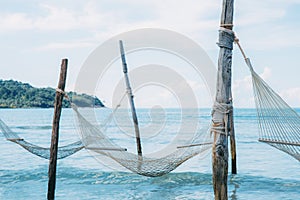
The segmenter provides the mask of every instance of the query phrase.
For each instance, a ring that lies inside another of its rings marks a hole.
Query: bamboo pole
[[[220,25],[223,29],[220,30],[219,35],[219,42],[218,44],[220,48],[219,53],[218,63],[217,86],[215,104],[212,114],[212,131],[214,134],[214,141],[212,154],[213,174],[213,186],[214,190],[215,200],[228,200],[227,189],[228,165],[228,136],[230,132],[230,124],[233,119],[231,113],[231,105],[232,101],[231,96],[231,72],[232,52],[234,37],[232,30],[233,18],[233,10],[234,0],[223,0],[222,12]]]
[[[123,69],[126,85],[127,93],[129,100],[132,113],[132,116],[134,124],[136,139],[137,151],[139,156],[142,156],[142,151],[140,135],[138,123],[138,120],[134,103],[132,91],[130,84],[128,75],[127,71],[127,65],[125,57],[125,53],[122,40],[119,41],[121,57],[122,61]]]
[[[59,123],[61,114],[62,104],[63,99],[64,95],[62,92],[57,91],[56,94],[54,106],[54,112],[52,128],[52,134],[50,152],[49,168],[48,175],[49,178],[48,183],[48,192],[47,196],[48,200],[54,200],[55,196],[56,175],[57,161],[58,139],[59,141]],[[63,91],[64,91],[67,71],[67,67],[68,61],[67,59],[63,59],[61,64],[61,68],[59,80],[58,85],[58,90]]]

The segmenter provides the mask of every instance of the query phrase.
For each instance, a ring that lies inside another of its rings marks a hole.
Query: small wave
[[[104,172],[96,170],[93,172],[90,170],[79,170],[76,168],[69,168],[67,169],[59,169],[60,173],[57,177],[63,179],[69,183],[74,183],[83,184],[81,183],[90,184],[101,184],[105,185],[114,184],[120,185],[135,184],[146,184],[153,185],[151,184],[168,186],[172,187],[173,186],[184,185],[192,185],[211,184],[211,174],[205,174],[194,172],[190,172],[172,173],[159,177],[154,178],[141,176],[133,173],[127,172],[119,172],[115,171],[111,172]]]
[[[61,199],[72,199],[77,196],[88,195],[90,199],[97,199],[100,194],[103,198],[113,196],[113,199],[174,199],[174,197],[185,197],[182,199],[198,199],[200,195],[204,199],[211,199],[213,194],[212,185],[212,175],[208,173],[190,172],[171,173],[160,177],[150,178],[152,177],[145,177],[131,173],[125,172],[104,172],[98,169],[84,169],[59,165],[57,173],[58,195]],[[287,199],[287,194],[290,199],[296,199],[299,195],[300,181],[296,180],[254,176],[242,174],[228,177],[228,191],[229,199],[235,200],[240,199]],[[19,187],[24,187],[29,184],[32,188],[27,191],[34,191],[35,187],[45,188],[48,180],[48,166],[44,165],[34,169],[18,170],[0,170],[0,187],[7,191],[12,186],[19,185]]]
[[[163,185],[198,185],[205,184],[209,185],[212,184],[212,175],[208,173],[190,172],[175,172],[159,177],[146,177],[135,174],[134,173],[114,171],[110,172],[105,172],[98,169],[91,169],[87,170],[79,168],[69,167],[58,167],[57,174],[57,179],[63,181],[75,183],[106,184],[117,184],[144,183]],[[255,176],[245,175],[237,174],[239,175],[232,175],[228,177],[230,185],[237,185],[245,187],[249,189],[253,188],[268,189],[276,187],[300,188],[300,181],[294,180],[275,178]],[[48,172],[48,165],[46,165],[38,168],[22,170],[0,170],[0,181],[2,184],[8,182],[20,182],[28,180],[47,180]]]
[[[237,197],[242,196],[247,199],[253,199],[253,197],[261,197],[258,199],[265,199],[269,198],[274,199],[275,196],[277,200],[278,199],[286,199],[287,193],[291,199],[298,199],[294,197],[299,196],[298,192],[300,187],[300,181],[298,180],[275,178],[259,176],[253,176],[240,174],[238,175],[233,175],[229,177],[229,191],[231,194],[231,199],[240,199]]]
[[[51,130],[52,128],[52,126],[50,125],[42,125],[38,126],[16,126],[13,128],[24,130]]]
[[[12,184],[20,182],[24,182],[29,180],[34,181],[40,181],[42,182],[47,181],[47,171],[43,170],[42,171],[39,167],[38,169],[24,170],[0,170],[0,184]]]
[[[146,184],[167,185],[171,186],[186,185],[192,185],[211,184],[211,175],[194,172],[190,172],[172,173],[159,177],[154,178],[141,176],[133,173],[127,172],[105,172],[97,170],[92,171],[90,170],[83,170],[78,168],[62,167],[58,167],[57,174],[57,179],[67,184],[101,184],[105,185],[114,184],[122,185],[129,184]],[[0,170],[0,184],[21,182],[30,180],[37,181],[46,181],[48,177],[48,166],[38,168],[26,170]]]

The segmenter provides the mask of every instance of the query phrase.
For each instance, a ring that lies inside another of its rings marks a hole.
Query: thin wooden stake
[[[222,105],[230,105],[232,100],[231,97],[231,72],[232,52],[234,37],[232,30],[233,18],[233,0],[223,0],[223,3],[221,19],[221,23],[220,25],[223,29],[219,34],[219,42],[218,44],[220,48],[219,55],[218,63],[217,86],[215,104],[216,106],[213,111],[212,116],[213,121],[212,125],[212,129],[214,134],[214,141],[212,154],[213,174],[213,186],[214,190],[215,200],[228,200],[227,189],[228,167],[228,135],[230,132],[230,126],[232,118],[229,109],[225,111],[220,112],[220,109],[216,108],[217,106]],[[223,134],[220,130],[224,131]]]
[[[139,131],[138,120],[134,103],[132,91],[130,84],[129,79],[127,72],[127,64],[126,62],[124,49],[122,40],[119,41],[121,57],[123,66],[123,70],[126,84],[127,89],[127,93],[128,95],[131,108],[135,131],[136,137],[136,142],[138,155],[141,157],[142,155],[142,151],[140,133]]]
[[[235,133],[233,117],[233,110],[230,114],[230,139],[231,155],[231,173],[233,174],[237,174],[237,159],[236,146]]]
[[[54,200],[55,196],[56,175],[57,161],[58,139],[59,141],[59,124],[61,113],[62,105],[64,94],[60,93],[62,92],[57,91],[56,94],[54,106],[54,112],[52,128],[52,134],[50,152],[49,168],[48,175],[49,178],[48,183],[48,192],[47,196],[48,200]],[[64,91],[65,87],[66,78],[68,61],[67,59],[63,59],[62,61],[58,87],[59,90]]]

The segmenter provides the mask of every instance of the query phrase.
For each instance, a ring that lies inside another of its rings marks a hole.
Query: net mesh
[[[251,72],[255,101],[259,126],[259,141],[264,142],[292,156],[300,162],[300,117],[274,90],[254,71],[249,58],[245,58],[246,62]]]
[[[207,137],[206,143],[202,137],[202,143],[196,143],[196,141],[199,141],[197,137],[201,137],[205,134],[201,133],[195,136],[193,140],[189,141],[187,146],[174,146],[173,151],[167,154],[157,157],[140,156],[134,153],[128,152],[127,149],[115,143],[108,137],[103,132],[101,127],[94,125],[90,122],[84,117],[76,106],[73,105],[74,110],[78,121],[79,131],[81,135],[82,141],[86,149],[93,152],[96,157],[99,161],[103,161],[102,156],[108,157],[116,163],[135,173],[145,176],[154,177],[161,176],[170,172],[189,159],[201,153],[203,153],[210,149],[211,149],[211,137]]]
[[[38,156],[42,158],[49,159],[50,157],[50,148],[47,148],[36,145],[29,142],[20,137],[19,136],[18,134],[14,132],[0,119],[0,129],[5,137],[6,139],[19,145],[31,153]],[[57,158],[57,159],[61,159],[69,156],[75,153],[84,148],[84,147],[81,141],[78,141],[65,146],[58,147]]]

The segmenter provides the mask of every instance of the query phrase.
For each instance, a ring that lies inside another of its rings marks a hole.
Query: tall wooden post
[[[133,98],[132,90],[130,84],[128,75],[127,71],[127,65],[125,57],[125,53],[122,40],[119,41],[121,57],[123,66],[123,70],[127,89],[127,93],[128,95],[131,108],[134,125],[135,130],[136,138],[137,151],[139,156],[142,156],[142,151],[140,135],[138,123],[138,119],[136,113],[136,111]]]
[[[228,137],[230,134],[230,127],[232,123],[232,109],[231,86],[231,74],[232,52],[233,45],[234,39],[234,34],[231,30],[233,25],[233,10],[234,0],[223,0],[223,3],[221,19],[221,28],[219,34],[219,42],[218,44],[220,48],[218,62],[217,86],[215,103],[214,108],[212,114],[212,131],[214,135],[214,140],[212,156],[213,168],[213,184],[214,190],[215,200],[228,200],[227,189],[228,165]]]
[[[48,175],[49,179],[48,184],[48,192],[47,196],[48,200],[54,200],[55,196],[56,175],[57,157],[58,144],[59,134],[59,123],[61,114],[62,104],[63,99],[64,95],[61,91],[64,91],[67,71],[67,67],[68,61],[67,59],[63,59],[62,61],[60,75],[58,86],[58,90],[56,93],[55,101],[54,106],[54,112],[52,128],[52,134],[50,152],[49,168]]]

